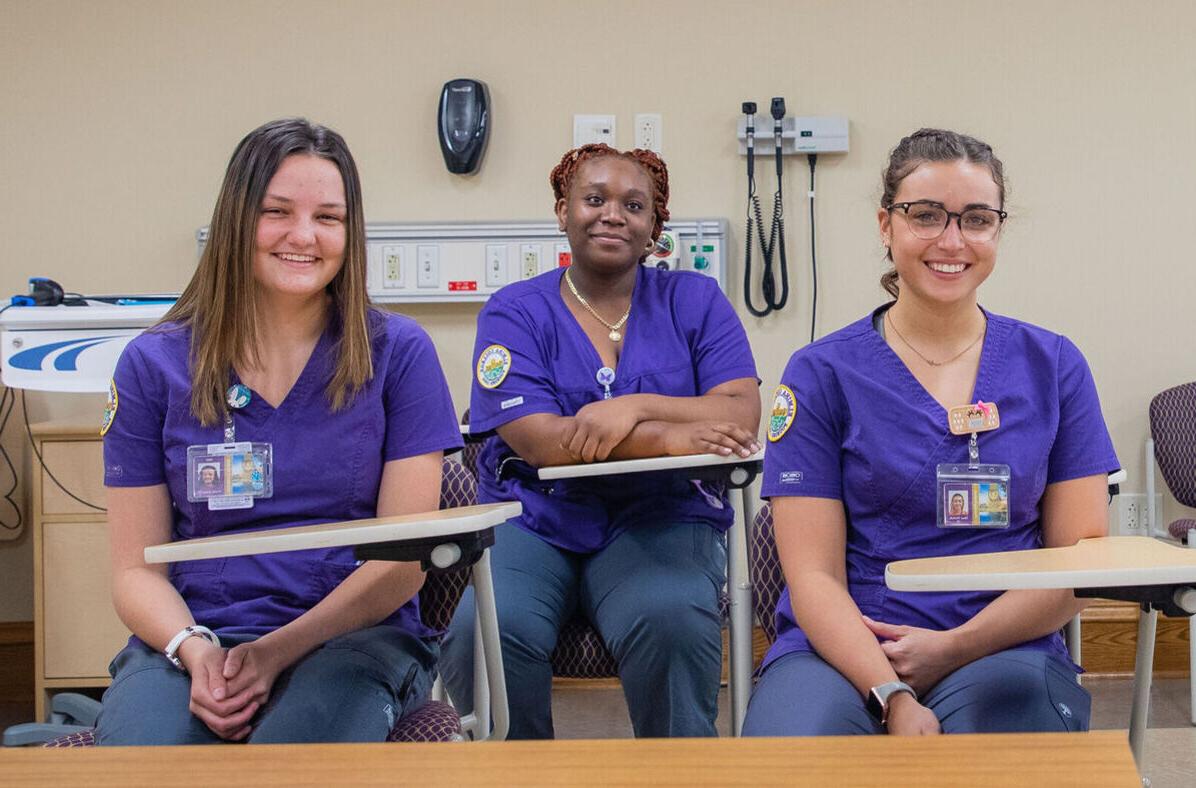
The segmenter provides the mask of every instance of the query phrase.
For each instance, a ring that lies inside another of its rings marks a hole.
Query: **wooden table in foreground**
[[[1088,788],[1139,786],[1139,780],[1123,732],[1106,731],[1080,734],[961,735],[915,738],[879,736],[773,739],[680,739],[511,742],[443,744],[241,745],[139,748],[20,749],[0,751],[0,784],[117,786],[174,785],[181,781],[226,786],[366,785],[652,785],[765,786],[769,785],[936,786],[1037,786],[1082,785]]]

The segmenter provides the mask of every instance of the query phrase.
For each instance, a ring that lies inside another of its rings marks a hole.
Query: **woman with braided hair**
[[[541,483],[532,472],[499,479],[500,464],[515,456],[535,468],[584,462],[715,452],[748,456],[758,449],[759,402],[755,366],[743,327],[715,280],[694,272],[663,271],[641,265],[667,219],[668,177],[664,163],[650,151],[619,152],[605,145],[587,145],[567,153],[550,175],[558,222],[572,249],[572,265],[506,287],[491,298],[479,316],[475,348],[476,374],[471,401],[473,433],[493,432],[479,459],[481,501],[520,500],[524,513],[497,532],[492,561],[511,715],[510,738],[551,738],[551,658],[561,627],[577,614],[591,622],[617,661],[636,736],[713,736],[722,657],[717,595],[724,582],[725,537],[733,515],[724,493],[670,472]],[[468,703],[472,672],[474,603],[466,596],[445,639],[442,669],[452,699]]]

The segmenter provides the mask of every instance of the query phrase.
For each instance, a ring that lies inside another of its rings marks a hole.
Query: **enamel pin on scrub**
[[[1001,464],[981,464],[977,434],[994,430],[1000,426],[999,412],[995,403],[979,401],[974,404],[951,408],[948,413],[948,424],[951,434],[959,436],[968,435],[968,462],[939,464],[937,468],[937,525],[944,528],[976,527],[987,528],[1005,528],[1009,526],[1010,466]]]
[[[224,424],[224,443],[193,445],[187,448],[187,477],[188,501],[195,503],[206,501],[209,510],[219,510],[253,508],[255,498],[272,498],[272,443],[236,442],[236,428],[233,413],[246,407],[252,401],[252,393],[246,385],[237,383],[231,386],[226,393],[227,409]]]

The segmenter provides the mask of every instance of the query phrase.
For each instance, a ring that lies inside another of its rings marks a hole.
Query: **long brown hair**
[[[221,422],[226,410],[225,395],[234,366],[259,365],[255,280],[252,267],[260,207],[268,184],[285,158],[297,154],[321,157],[335,163],[342,177],[346,199],[346,245],[343,266],[326,289],[332,301],[329,327],[336,339],[334,371],[325,392],[332,410],[340,410],[373,375],[367,315],[365,226],[358,170],[343,138],[336,132],[298,117],[273,121],[253,130],[239,143],[228,164],[210,224],[207,242],[189,285],[161,322],[186,325],[191,329],[190,368],[192,381],[191,412],[205,427]]]
[[[921,164],[928,162],[956,161],[963,160],[973,164],[987,166],[999,191],[1000,204],[996,207],[1003,209],[1006,196],[1006,187],[1002,163],[995,155],[991,146],[973,137],[952,131],[930,128],[922,128],[901,140],[891,153],[888,165],[882,175],[883,193],[881,199],[881,207],[887,209],[891,206],[902,181]],[[898,274],[895,268],[890,268],[880,279],[881,287],[895,299],[899,296]],[[886,257],[891,260],[891,253]]]

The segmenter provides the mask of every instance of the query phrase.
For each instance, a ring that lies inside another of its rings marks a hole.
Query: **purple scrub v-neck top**
[[[335,366],[335,339],[327,330],[319,339],[302,373],[277,409],[255,393],[247,406],[234,412],[236,440],[272,443],[274,470],[273,498],[257,498],[252,509],[209,511],[205,502],[187,501],[187,447],[194,444],[223,443],[223,425],[204,427],[191,415],[190,329],[166,325],[138,335],[125,349],[114,373],[117,409],[104,441],[106,487],[139,487],[166,484],[172,500],[173,540],[374,517],[384,463],[462,446],[448,387],[428,335],[411,319],[371,309],[369,316],[374,376],[343,409],[331,412],[324,393]],[[221,633],[261,635],[289,623],[324,598],[358,566],[350,547],[340,547],[174,563],[168,573],[197,622]],[[416,598],[383,621],[422,637],[431,633],[420,622]]]
[[[522,282],[510,284],[491,297],[479,316],[474,358],[489,369],[475,368],[471,400],[471,432],[483,433],[525,416],[541,413],[570,417],[586,404],[603,399],[604,389],[595,376],[605,364],[560,295],[561,268]],[[756,368],[743,326],[714,278],[693,272],[665,271],[639,265],[621,354],[610,389],[613,397],[636,393],[684,397],[700,396],[733,379],[756,377]],[[600,550],[627,528],[660,521],[705,523],[722,531],[730,526],[733,514],[723,490],[687,479],[684,473],[658,472],[542,483],[517,479],[497,480],[498,463],[515,452],[496,434],[487,441],[479,459],[479,496],[482,501],[521,500],[524,512],[514,524],[560,548],[584,554]]]
[[[849,593],[865,616],[890,623],[945,631],[967,622],[999,595],[995,592],[914,593],[889,590],[883,581],[886,563],[903,559],[1037,548],[1042,546],[1041,501],[1047,484],[1115,471],[1120,467],[1101,411],[1094,380],[1080,351],[1067,338],[1023,322],[987,312],[988,324],[972,399],[997,403],[1001,427],[978,436],[981,462],[1009,464],[1011,473],[1008,529],[940,528],[936,525],[936,465],[968,461],[968,436],[953,436],[947,426],[947,412],[922,386],[874,328],[872,314],[794,353],[780,381],[795,394],[796,414],[782,437],[767,446],[762,487],[763,498],[791,496],[833,498],[843,501],[847,523],[846,567]],[[781,594],[776,613],[777,639],[766,656],[765,666],[786,653],[814,650],[796,622],[787,589]],[[1061,638],[1055,633],[1021,645],[1068,658]]]

